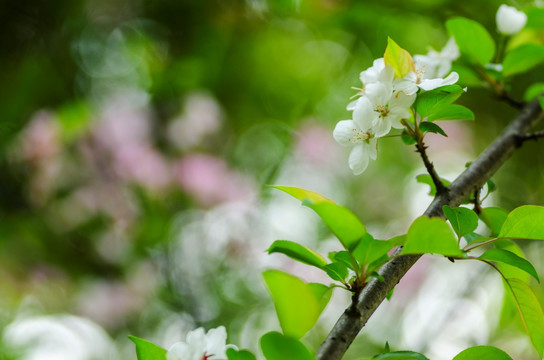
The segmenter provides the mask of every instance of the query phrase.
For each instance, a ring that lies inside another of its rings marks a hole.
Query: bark
[[[542,110],[540,104],[536,100],[522,107],[520,112],[504,130],[466,170],[460,174],[444,193],[438,193],[423,215],[431,217],[443,217],[442,206],[447,205],[454,207],[458,206],[473,193],[479,189],[514,152],[527,138],[527,133],[542,117]],[[382,266],[378,273],[385,279],[384,283],[374,279],[368,283],[359,296],[353,299],[352,303],[341,316],[316,354],[318,360],[340,360],[354,339],[377,308],[383,301],[387,295],[422,255],[404,255],[393,259]]]

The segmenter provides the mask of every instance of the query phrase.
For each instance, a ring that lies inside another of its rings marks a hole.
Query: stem
[[[496,238],[492,239],[478,243],[478,244],[471,247],[468,246],[471,244],[467,244],[463,249],[465,251],[471,251],[479,247],[484,246],[488,244],[490,244],[496,241],[502,239],[500,238]]]
[[[509,125],[495,140],[451,185],[448,192],[437,195],[423,215],[431,217],[443,217],[442,206],[447,205],[454,207],[459,205],[472,193],[486,182],[514,152],[519,147],[517,137],[531,129],[542,117],[542,110],[537,99],[525,106]],[[383,265],[378,272],[386,280],[382,282],[375,279],[370,280],[358,296],[353,299],[352,303],[341,316],[316,354],[317,360],[340,360],[359,332],[388,294],[406,273],[417,261],[422,255],[403,255],[396,256]],[[401,249],[398,249],[394,255],[400,254]]]
[[[503,83],[497,81],[487,74],[483,68],[479,67],[474,67],[478,75],[493,88],[498,99],[507,103],[516,109],[521,110],[527,103],[514,99],[505,91]]]
[[[428,173],[429,173],[439,195],[447,193],[448,189],[442,182],[434,167],[433,163],[430,161],[426,152],[426,148],[427,148],[423,142],[423,138],[424,137],[420,136],[416,144],[416,151],[420,154],[426,169]],[[416,129],[419,133],[419,130],[416,126]]]

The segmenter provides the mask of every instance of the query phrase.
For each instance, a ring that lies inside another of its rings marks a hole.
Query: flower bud
[[[512,35],[518,32],[525,26],[527,19],[526,14],[520,11],[513,7],[508,6],[503,4],[499,8],[496,15],[496,19],[497,27],[499,32],[505,35]]]

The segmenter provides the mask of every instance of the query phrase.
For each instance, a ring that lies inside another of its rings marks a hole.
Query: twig
[[[427,171],[431,177],[432,180],[436,188],[438,194],[443,194],[448,191],[447,187],[444,185],[436,171],[432,162],[430,161],[426,152],[426,147],[421,138],[416,144],[416,151],[420,154]]]
[[[522,134],[517,135],[518,145],[519,146],[521,146],[523,142],[527,141],[528,140],[537,140],[544,137],[544,130],[543,130],[535,132]]]
[[[442,205],[457,206],[472,193],[481,187],[514,152],[518,147],[518,136],[527,132],[542,118],[542,108],[536,99],[525,106],[518,115],[510,124],[496,139],[451,185],[448,192],[437,195],[423,215],[431,217],[443,217]],[[405,274],[422,255],[404,255],[395,257],[382,266],[378,273],[386,280],[382,282],[373,279],[369,282],[336,323],[326,339],[317,352],[316,357],[320,360],[340,360],[356,336],[377,308]],[[394,255],[399,255],[401,250],[397,250]]]

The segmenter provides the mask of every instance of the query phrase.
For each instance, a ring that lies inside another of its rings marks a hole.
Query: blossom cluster
[[[441,51],[430,50],[427,55],[417,55],[412,58],[407,55],[411,63],[409,72],[400,77],[393,67],[383,58],[376,59],[371,67],[361,72],[360,77],[362,85],[358,93],[359,98],[349,104],[347,109],[353,111],[352,119],[340,121],[336,126],[333,133],[335,140],[344,146],[354,146],[349,156],[349,166],[355,175],[360,174],[366,170],[370,159],[375,160],[377,156],[377,147],[378,139],[388,134],[392,128],[403,129],[401,120],[410,118],[412,114],[410,110],[420,89],[426,91],[456,83],[459,77],[456,72],[451,72],[451,63],[459,57],[459,49],[452,37]]]

